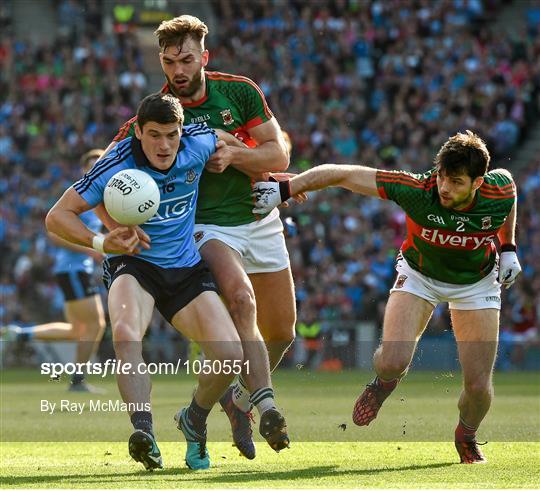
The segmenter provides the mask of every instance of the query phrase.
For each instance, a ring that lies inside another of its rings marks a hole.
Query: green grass
[[[274,378],[279,404],[286,414],[292,440],[291,448],[276,455],[257,435],[257,460],[251,461],[241,458],[229,442],[230,432],[225,416],[216,410],[209,420],[209,447],[213,468],[204,472],[190,472],[182,461],[185,448],[172,421],[172,416],[180,405],[188,404],[194,383],[189,377],[154,377],[153,410],[157,437],[164,457],[165,470],[149,474],[128,457],[126,441],[130,433],[130,425],[125,413],[92,413],[87,410],[81,415],[65,412],[50,415],[40,412],[41,398],[57,402],[62,399],[83,402],[94,396],[67,393],[65,382],[50,382],[34,370],[2,372],[0,417],[1,421],[0,483],[2,487],[79,488],[206,488],[210,487],[423,488],[538,488],[540,484],[540,386],[538,374],[497,374],[495,378],[496,396],[492,408],[481,429],[479,438],[491,442],[483,448],[490,462],[482,466],[459,466],[452,441],[457,415],[456,404],[460,389],[460,373],[412,372],[386,403],[377,420],[368,428],[356,428],[350,420],[353,401],[370,376],[366,372],[316,373],[304,370],[278,372]],[[118,399],[114,379],[93,379],[94,383],[107,388],[108,393],[100,399]],[[340,427],[341,423],[348,424],[344,432]]]

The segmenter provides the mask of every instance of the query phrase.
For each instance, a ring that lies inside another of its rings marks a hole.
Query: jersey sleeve
[[[129,145],[121,144],[112,149],[105,157],[97,162],[80,180],[73,184],[73,189],[93,208],[103,201],[103,196],[104,190],[110,178],[115,174],[121,170],[128,167],[124,162],[129,154]]]
[[[204,165],[215,151],[218,138],[215,131],[204,123],[200,124],[194,124],[184,127],[182,137],[186,139],[186,143],[188,146],[189,151],[199,156]]]
[[[243,118],[245,122],[243,126],[246,130],[259,125],[271,119],[274,115],[269,108],[264,95],[262,91],[257,84],[250,79],[243,77],[242,82],[235,84],[235,96],[243,111]]]
[[[401,205],[411,194],[420,189],[431,189],[432,185],[436,183],[435,176],[428,177],[426,180],[426,174],[414,174],[411,172],[396,170],[389,171],[383,170],[378,170],[376,176],[377,188],[379,195],[382,199],[389,199]]]
[[[484,176],[484,182],[480,188],[480,195],[486,198],[497,199],[501,200],[508,199],[515,200],[517,195],[516,185],[509,171],[501,168],[499,169],[494,169]]]
[[[113,141],[118,142],[123,140],[126,138],[134,136],[135,132],[135,127],[137,123],[137,116],[135,116],[124,123],[120,128],[117,134],[113,139]]]

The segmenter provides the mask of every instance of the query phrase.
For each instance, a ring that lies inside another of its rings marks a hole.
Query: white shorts
[[[495,309],[501,310],[501,286],[497,280],[498,268],[496,267],[484,278],[476,283],[465,285],[460,285],[441,282],[430,278],[422,274],[410,267],[404,258],[400,258],[396,264],[397,278],[390,292],[403,291],[413,294],[428,301],[434,306],[443,302],[449,302],[449,309],[464,310]]]
[[[269,215],[262,219],[248,224],[230,227],[207,224],[196,224],[194,230],[195,243],[199,249],[208,241],[214,239],[223,242],[240,254],[246,273],[250,274],[254,273],[275,272],[287,269],[289,265],[289,257],[283,232],[283,227],[278,210],[274,209]]]

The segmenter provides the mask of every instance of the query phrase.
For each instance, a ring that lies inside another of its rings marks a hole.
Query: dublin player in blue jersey
[[[139,124],[135,136],[124,140],[103,158],[54,205],[46,219],[48,230],[71,242],[104,251],[108,256],[104,266],[104,278],[109,291],[108,301],[116,356],[121,364],[131,363],[130,373],[116,375],[122,399],[127,403],[134,430],[129,442],[130,455],[149,469],[162,468],[162,460],[153,432],[150,399],[151,384],[149,376],[145,373],[141,342],[155,306],[176,329],[199,344],[212,368],[243,363],[243,352],[239,336],[228,312],[219,297],[212,277],[200,256],[193,240],[194,213],[199,181],[204,165],[216,149],[217,135],[204,125],[189,125],[182,129],[183,111],[177,99],[165,94],[152,94],[142,101],[137,112]],[[142,226],[142,232],[132,227],[119,226],[100,238],[83,224],[80,214],[102,203],[104,189],[110,177],[128,167],[141,169],[153,177],[159,186],[161,202],[157,214]],[[187,441],[186,464],[193,469],[209,468],[209,458],[206,446],[206,419],[211,409],[228,387],[235,374],[229,370],[213,369],[209,373],[201,376],[190,406],[179,411],[175,418]]]
[[[64,311],[67,322],[57,322],[25,327],[12,325],[7,328],[19,338],[43,341],[77,341],[76,362],[83,364],[89,361],[96,351],[102,338],[106,324],[103,306],[93,276],[95,262],[100,263],[104,258],[103,254],[91,248],[65,241],[53,234],[49,234],[49,238],[57,247],[54,253],[54,275],[64,295]],[[69,390],[79,392],[102,392],[98,389],[85,382],[84,373],[76,373],[72,375]],[[80,160],[83,172],[88,172],[103,153],[102,149],[93,149],[83,155]],[[97,232],[102,229],[102,224],[92,210],[81,214],[80,218],[89,229]]]

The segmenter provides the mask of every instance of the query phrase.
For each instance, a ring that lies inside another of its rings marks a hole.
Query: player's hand
[[[149,236],[144,232],[140,226],[135,226],[134,228],[139,240],[139,245],[143,248],[147,250],[151,248],[150,244],[151,240]]]
[[[216,149],[207,162],[205,166],[206,170],[213,173],[221,173],[225,171],[228,166],[232,163],[233,154],[232,153],[231,147],[226,144],[223,140],[219,140],[216,144]]]
[[[292,179],[292,178],[298,174],[284,172],[282,173],[268,173],[268,181],[278,182]],[[299,204],[303,203],[308,200],[308,195],[302,192],[296,195],[291,196],[294,201]],[[290,206],[285,200],[280,206],[285,208]]]
[[[290,198],[290,180],[278,182],[259,182],[255,183],[252,195],[255,199],[255,206],[252,213],[259,214],[264,214],[268,213],[285,201]]]
[[[139,238],[137,232],[134,227],[121,226],[116,228],[105,235],[105,239],[103,245],[103,247],[106,253],[119,254],[125,254],[130,255],[140,253],[139,242]]]
[[[515,281],[517,277],[522,270],[516,252],[512,251],[506,251],[500,253],[499,258],[499,265],[498,282],[500,283],[508,289]]]

